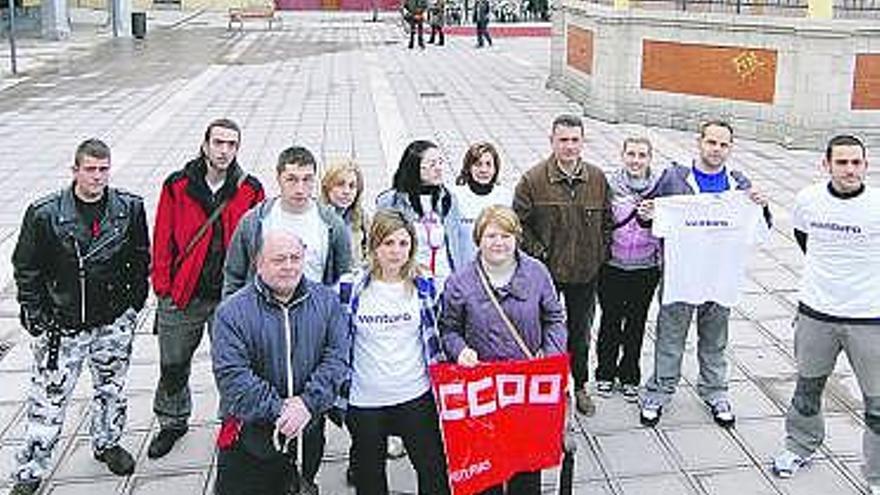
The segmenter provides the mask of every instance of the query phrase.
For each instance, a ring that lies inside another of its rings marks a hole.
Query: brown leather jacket
[[[516,187],[513,206],[523,225],[523,250],[546,263],[556,283],[586,283],[593,279],[607,258],[613,221],[610,209],[610,193],[604,173],[597,167],[582,161],[571,178],[567,177],[556,163],[556,157],[552,156],[525,172]]]

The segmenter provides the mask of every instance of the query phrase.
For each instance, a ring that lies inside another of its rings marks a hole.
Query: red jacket
[[[206,167],[202,159],[198,158],[186,164],[183,169],[173,173],[165,180],[161,192],[155,220],[152,269],[151,274],[153,289],[158,297],[170,296],[178,308],[185,308],[193,296],[209,249],[214,227],[209,227],[196,243],[187,257],[181,260],[184,251],[199,229],[208,218],[211,206],[210,192],[204,178]],[[261,184],[255,177],[247,175],[241,180],[243,173],[237,163],[232,163],[228,171],[226,180],[221,191],[221,197],[231,197],[221,215],[223,247],[227,248],[240,218],[252,207],[264,199],[265,194]]]

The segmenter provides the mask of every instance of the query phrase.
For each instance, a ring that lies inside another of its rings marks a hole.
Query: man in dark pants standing
[[[29,495],[38,491],[44,477],[49,473],[52,454],[60,438],[66,410],[84,364],[91,370],[93,391],[90,433],[94,457],[116,475],[129,476],[136,466],[131,455],[119,445],[126,418],[127,404],[124,392],[138,312],[142,309],[147,295],[150,254],[144,206],[141,197],[108,186],[111,165],[109,147],[100,140],[90,139],[80,144],[75,153],[72,185],[35,202],[28,207],[13,256],[14,273],[21,310],[21,323],[32,337],[30,344],[34,354],[33,374],[26,404],[26,427],[23,444],[16,456],[17,465],[12,476],[15,484],[10,493],[14,495]]]
[[[489,0],[477,0],[474,9],[473,19],[476,26],[476,32],[477,42],[476,47],[480,48],[484,46],[484,39],[488,44],[488,46],[492,46],[492,40],[488,29],[488,25],[491,11]]]
[[[607,180],[600,168],[584,162],[580,157],[583,147],[583,124],[580,118],[570,115],[561,115],[554,120],[550,140],[554,154],[524,174],[516,188],[513,206],[523,224],[523,247],[527,253],[543,261],[549,269],[559,292],[563,294],[567,313],[568,343],[578,411],[588,416],[594,414],[596,408],[585,387],[588,379],[588,359],[590,332],[595,311],[597,277],[600,267],[606,261],[612,224]]]
[[[160,376],[152,407],[159,420],[160,432],[151,440],[148,450],[148,458],[159,458],[167,454],[179,438],[186,433],[192,408],[191,396],[188,384],[193,353],[199,344],[206,324],[210,325],[214,310],[220,300],[225,253],[240,218],[252,207],[264,199],[264,191],[258,180],[242,171],[236,160],[241,131],[233,121],[219,118],[208,125],[198,157],[168,177],[162,188],[155,220],[152,276],[153,288],[158,298],[156,330],[159,336]]]
[[[417,38],[419,47],[424,50],[425,46],[423,35],[427,6],[427,0],[406,0],[404,4],[405,16],[410,28],[410,34],[409,49],[413,49]]]

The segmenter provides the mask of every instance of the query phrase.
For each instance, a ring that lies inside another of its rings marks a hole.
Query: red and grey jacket
[[[187,256],[183,256],[187,247],[203,224],[208,220],[212,207],[211,193],[205,182],[206,163],[201,157],[187,163],[182,170],[174,172],[165,180],[161,192],[155,220],[153,251],[153,262],[151,276],[153,288],[158,297],[170,297],[178,308],[185,309],[195,293],[211,242],[214,226],[210,226],[197,241]],[[248,175],[242,180],[243,171],[234,161],[229,167],[225,182],[220,191],[221,199],[230,198],[220,216],[223,249],[226,249],[240,219],[249,209],[263,200],[265,195],[261,184],[255,177]]]

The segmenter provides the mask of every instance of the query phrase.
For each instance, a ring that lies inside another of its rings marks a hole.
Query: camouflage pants
[[[125,423],[127,402],[124,391],[131,354],[133,335],[137,314],[130,309],[113,323],[83,331],[71,336],[63,336],[60,342],[57,371],[47,369],[49,337],[45,334],[33,339],[31,345],[34,356],[30,389],[27,397],[25,443],[16,455],[17,465],[12,477],[17,481],[29,481],[43,478],[48,474],[52,453],[59,440],[66,410],[84,363],[88,363],[94,388],[90,414],[91,419],[90,432],[94,451],[99,452],[118,444]]]

